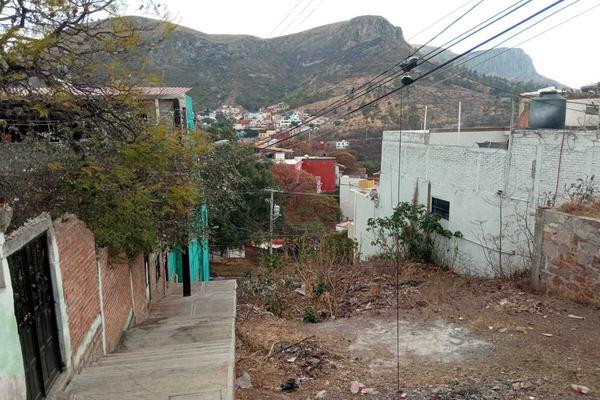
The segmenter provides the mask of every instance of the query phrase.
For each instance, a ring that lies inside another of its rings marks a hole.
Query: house
[[[310,157],[304,156],[301,161],[300,168],[310,174],[319,178],[320,185],[317,192],[328,193],[336,193],[336,177],[335,173],[336,169],[335,157]]]
[[[530,250],[535,223],[534,215],[538,206],[558,205],[568,199],[567,188],[578,179],[600,174],[600,152],[596,151],[597,131],[559,129],[473,130],[459,132],[437,131],[387,131],[383,133],[380,187],[376,198],[363,193],[355,198],[354,231],[348,235],[358,241],[364,259],[376,254],[380,250],[370,245],[374,235],[366,229],[368,218],[390,216],[398,202],[410,202],[416,199],[431,211],[440,215],[445,229],[462,232],[462,238],[441,239],[436,252],[438,260],[461,272],[481,276],[492,276],[528,268],[532,257]]]
[[[187,93],[192,89],[185,87],[141,87],[138,88],[141,93],[145,109],[147,110],[147,118],[158,121],[165,121],[174,126],[184,130],[195,130],[195,121],[192,98]]]
[[[335,145],[337,150],[341,150],[349,148],[350,144],[347,140],[343,139],[345,140],[340,141],[336,141],[336,143]]]

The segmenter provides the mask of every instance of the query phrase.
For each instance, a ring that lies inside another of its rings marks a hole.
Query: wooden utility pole
[[[184,244],[182,254],[182,270],[183,292],[183,297],[187,297],[191,296],[191,281],[190,266],[188,246]]]

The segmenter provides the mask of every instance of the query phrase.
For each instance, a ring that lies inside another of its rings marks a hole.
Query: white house
[[[350,144],[347,140],[343,139],[345,140],[340,141],[336,141],[336,149],[340,150],[341,149],[345,149],[349,148]]]
[[[461,272],[481,276],[492,276],[529,267],[536,208],[541,205],[559,204],[567,199],[566,188],[578,179],[600,174],[600,134],[594,130],[527,130],[510,131],[494,130],[474,130],[458,132],[416,131],[387,131],[383,133],[380,187],[376,197],[363,193],[355,198],[354,226],[349,231],[349,236],[357,241],[364,258],[377,254],[379,249],[371,245],[373,234],[366,229],[369,218],[391,215],[394,207],[401,201],[410,202],[414,198],[442,216],[442,223],[449,230],[462,232],[462,239],[440,240],[436,253],[438,260]]]

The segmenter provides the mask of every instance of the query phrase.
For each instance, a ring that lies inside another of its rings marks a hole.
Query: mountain
[[[239,102],[250,109],[278,101],[315,79],[335,83],[343,77],[361,77],[386,68],[392,57],[385,58],[377,56],[384,51],[393,52],[393,60],[408,55],[411,48],[403,38],[401,29],[393,26],[382,17],[365,16],[316,28],[297,34],[268,39],[239,35],[208,35],[179,25],[168,39],[149,54],[149,68],[163,75],[165,84],[180,84],[194,87],[193,95],[204,105],[215,106],[225,101]],[[325,94],[316,97],[325,98]]]
[[[523,49],[517,48],[508,48],[500,47],[495,49],[475,51],[464,58],[473,60],[463,65],[466,67],[478,73],[513,80],[527,82],[533,82],[545,86],[568,87],[556,81],[548,78],[538,73],[531,58]],[[443,62],[457,55],[451,51],[445,50],[435,58]],[[423,52],[426,53],[437,48],[430,46],[426,46]]]
[[[350,20],[327,25],[290,35],[267,39],[244,35],[209,35],[178,25],[168,38],[146,54],[149,69],[163,77],[162,84],[188,86],[193,88],[191,93],[198,109],[206,107],[213,108],[224,103],[237,103],[251,110],[281,101],[315,110],[330,104],[334,97],[346,94],[410,54],[413,48],[404,38],[401,28],[392,25],[385,18],[377,16],[362,16]],[[413,113],[421,115],[425,105],[429,106],[431,123],[441,126],[450,126],[455,123],[458,100],[463,101],[464,121],[471,126],[497,124],[511,119],[507,115],[509,108],[498,97],[507,91],[513,93],[538,88],[539,84],[525,84],[500,78],[476,75],[478,80],[491,82],[493,86],[478,83],[470,78],[453,78],[442,72],[434,78],[422,80],[407,92]],[[367,123],[379,126],[391,126],[398,121],[397,112],[401,98],[396,93],[359,114],[354,114],[351,129]],[[361,104],[398,86],[398,81],[391,81],[357,102]],[[523,53],[522,63],[512,65],[524,70],[535,70],[529,58]],[[498,68],[495,73],[507,76],[511,65],[504,57],[498,57],[502,62],[502,71]],[[344,118],[344,113],[357,103],[338,110],[337,118]],[[418,76],[425,70],[419,67],[411,73]],[[419,117],[415,116],[412,125],[418,126]],[[149,20],[134,17],[144,24]]]

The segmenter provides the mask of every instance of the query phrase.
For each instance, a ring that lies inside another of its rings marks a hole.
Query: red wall
[[[301,161],[301,169],[311,174],[311,175],[320,177],[321,185],[321,192],[326,193],[335,193],[336,189],[335,180],[335,159],[306,159]]]

